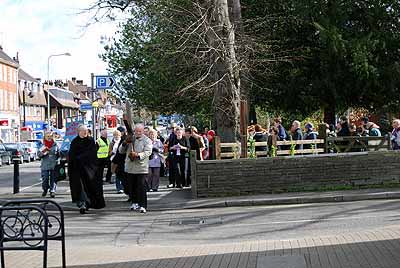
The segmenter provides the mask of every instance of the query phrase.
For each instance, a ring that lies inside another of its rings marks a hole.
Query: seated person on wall
[[[306,140],[313,140],[317,139],[318,135],[318,132],[314,131],[314,127],[312,123],[307,123],[305,126],[305,131],[303,139]],[[304,144],[303,147],[305,149],[312,149],[312,144]],[[317,143],[316,145],[315,143],[313,148],[316,149],[317,147]]]
[[[295,141],[304,139],[303,138],[303,134],[301,130],[301,124],[298,120],[294,120],[296,121],[293,121],[291,129],[292,136],[292,140]],[[298,150],[303,148],[302,144],[299,144],[295,146],[295,149]]]
[[[267,142],[268,140],[268,135],[266,130],[262,128],[259,124],[256,124],[255,127],[255,133],[253,139],[254,137],[255,142]],[[256,146],[255,149],[256,153],[258,151],[268,151],[268,147],[266,146]]]
[[[391,138],[392,144],[392,149],[395,150],[400,150],[400,119],[394,119],[392,125],[393,129]]]

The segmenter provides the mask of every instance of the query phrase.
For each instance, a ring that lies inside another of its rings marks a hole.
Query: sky
[[[70,79],[74,77],[90,85],[90,73],[101,75],[106,73],[106,64],[98,56],[103,50],[103,46],[100,42],[102,36],[109,38],[113,37],[117,29],[117,23],[106,22],[93,24],[87,28],[83,27],[89,20],[91,14],[86,13],[82,14],[82,10],[90,6],[95,0],[0,0],[0,43],[5,53],[14,58],[18,51],[21,68],[34,77],[47,81],[47,62],[49,55],[70,52],[72,57],[63,56],[50,58],[50,79]]]

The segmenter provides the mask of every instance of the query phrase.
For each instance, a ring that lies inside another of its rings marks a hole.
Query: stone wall
[[[370,152],[339,154],[309,155],[303,156],[248,159],[243,159],[200,161],[192,161],[192,187],[193,197],[211,197],[276,193],[292,191],[316,190],[323,187],[345,185],[350,185],[354,186],[387,183],[400,183],[400,152],[394,151]]]

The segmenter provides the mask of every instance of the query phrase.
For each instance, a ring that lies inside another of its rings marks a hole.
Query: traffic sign
[[[115,80],[112,76],[102,75],[98,75],[100,76],[95,76],[96,84],[96,89],[108,89],[113,88],[113,87],[115,84]]]
[[[83,111],[84,110],[91,110],[92,108],[92,104],[90,103],[82,103],[81,102],[80,107],[79,109]]]

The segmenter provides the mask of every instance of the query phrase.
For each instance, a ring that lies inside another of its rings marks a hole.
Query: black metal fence
[[[61,241],[62,264],[62,268],[66,268],[65,243],[64,214],[62,208],[54,201],[46,199],[23,199],[19,200],[13,200],[5,203],[0,209],[0,240],[1,268],[5,268],[5,260],[4,251],[17,251],[32,250],[43,251],[43,268],[47,268],[48,241]]]

